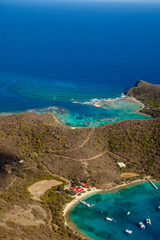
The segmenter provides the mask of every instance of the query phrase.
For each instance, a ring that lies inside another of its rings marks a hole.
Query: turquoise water
[[[104,101],[104,95],[96,95],[99,94],[95,92],[92,97],[89,90],[83,90],[78,94],[79,90],[83,87],[78,87],[77,83],[61,81],[54,81],[50,79],[33,78],[24,76],[20,76],[8,74],[0,74],[0,112],[4,114],[9,113],[26,111],[33,112],[42,113],[49,112],[56,115],[59,120],[64,124],[68,126],[75,126],[88,127],[99,126],[105,124],[124,120],[129,119],[149,119],[149,117],[138,113],[137,111],[141,108],[141,104],[131,101],[127,100],[122,94],[119,94],[119,97],[114,98],[110,98]],[[94,103],[100,99],[100,108],[94,106]],[[95,98],[91,99],[94,95],[100,98]],[[114,93],[110,94],[114,97]]]
[[[160,50],[159,46],[160,38],[160,3],[155,3],[113,2],[72,2],[44,1],[30,1],[0,0],[0,23],[2,23],[0,29],[0,113],[5,113],[20,112],[32,110],[43,112],[49,111],[55,114],[60,120],[63,123],[70,126],[98,126],[107,123],[129,119],[146,119],[146,117],[134,112],[140,107],[135,103],[130,103],[124,99],[116,101],[107,101],[108,105],[100,109],[93,106],[94,99],[100,99],[121,98],[121,94],[128,88],[133,86],[140,79],[156,84],[160,84],[160,70],[159,66],[160,58]]]
[[[50,112],[56,115],[60,121],[64,124],[68,126],[72,126],[91,127],[96,126],[94,127],[100,126],[104,124],[116,122],[128,119],[150,119],[147,116],[137,113],[137,110],[142,106],[134,102],[130,101],[125,98],[120,98],[122,99],[107,100],[104,104],[104,99],[102,102],[102,108],[96,107],[94,107],[93,102],[77,104],[79,103],[77,103],[73,105],[68,103],[66,108],[55,107],[51,107],[44,109],[46,108],[39,110],[37,109],[31,110],[40,113]]]
[[[98,193],[84,199],[91,204],[95,204],[95,206],[91,208],[86,207],[80,203],[71,210],[69,214],[69,220],[73,222],[78,230],[82,233],[86,235],[95,240],[125,240],[129,239],[134,240],[140,239],[141,240],[160,240],[160,210],[156,207],[160,205],[160,186],[157,182],[156,184],[159,189],[155,190],[149,183],[143,183],[127,187],[123,189],[110,193]],[[110,222],[105,220],[106,216],[114,218],[117,222]],[[141,220],[146,226],[145,230],[141,229],[138,224]],[[153,225],[148,225],[144,222],[146,218],[150,218]],[[133,235],[127,235],[123,230],[128,229],[133,231]],[[127,216],[126,213],[130,210],[131,214]]]

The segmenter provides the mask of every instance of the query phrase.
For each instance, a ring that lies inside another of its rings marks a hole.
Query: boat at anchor
[[[126,229],[125,232],[125,233],[130,234],[134,233],[132,232],[134,231]]]
[[[139,222],[139,226],[143,229],[145,229],[145,226],[143,222]]]
[[[114,221],[114,219],[109,217],[104,218],[108,221]]]
[[[152,219],[147,218],[146,220],[146,224],[152,225],[151,220]]]

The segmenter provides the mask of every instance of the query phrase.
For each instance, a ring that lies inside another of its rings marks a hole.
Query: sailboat
[[[147,218],[146,220],[146,224],[152,225],[151,220],[152,219]]]

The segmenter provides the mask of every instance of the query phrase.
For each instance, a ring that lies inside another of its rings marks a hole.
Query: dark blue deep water
[[[19,3],[12,0],[0,0],[0,113],[25,111],[32,109],[39,112],[44,112],[49,111],[55,114],[65,125],[80,126],[97,126],[105,123],[118,121],[126,119],[143,119],[147,117],[134,113],[140,105],[123,100],[119,103],[118,99],[117,106],[109,107],[109,109],[96,108],[92,106],[94,99],[104,99],[121,97],[121,93],[127,88],[132,86],[140,79],[153,83],[160,83],[160,3],[97,2],[69,3],[50,1],[50,3],[25,3],[28,1],[23,0]]]
[[[91,208],[88,208],[80,203],[73,208],[70,212],[69,216],[69,220],[73,222],[76,226],[80,232],[90,237],[95,240],[156,240],[160,240],[160,209],[157,208],[160,204],[160,184],[156,183],[158,190],[156,190],[152,187],[150,183],[142,183],[134,186],[130,186],[126,188],[114,192],[108,193],[99,193],[92,196],[86,198],[85,201],[91,204],[95,204],[95,206]],[[143,222],[145,225],[145,230],[140,228],[138,224],[139,222]],[[131,230],[133,231],[132,235],[127,235],[124,231],[127,229]],[[106,217],[111,217],[116,221],[110,222],[105,220]],[[146,224],[146,219],[150,217],[152,225]],[[129,210],[131,215],[125,215]]]

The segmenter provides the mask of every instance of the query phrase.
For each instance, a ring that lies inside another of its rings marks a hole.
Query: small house
[[[126,167],[125,163],[121,162],[117,162],[118,166],[121,168]]]

